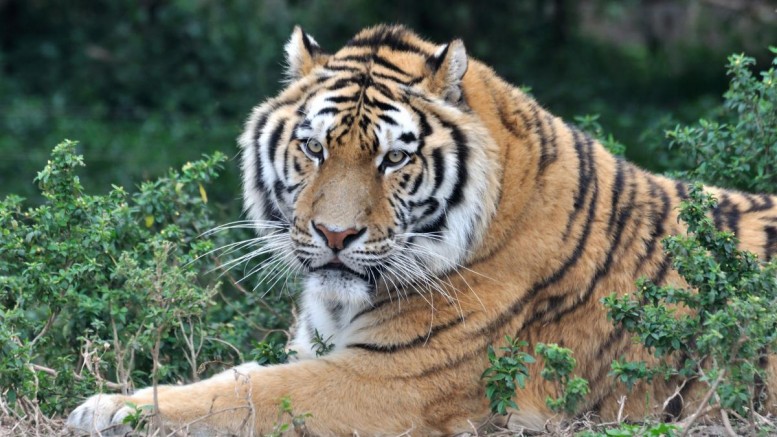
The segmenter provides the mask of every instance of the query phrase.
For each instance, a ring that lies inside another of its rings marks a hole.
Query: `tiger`
[[[616,417],[687,416],[701,397],[701,383],[658,379],[627,389],[607,375],[614,358],[652,362],[657,360],[625,330],[608,322],[601,298],[613,292],[631,292],[640,276],[659,284],[687,285],[660,246],[663,238],[687,231],[678,218],[679,203],[688,197],[688,183],[649,173],[607,151],[600,142],[541,107],[534,98],[499,77],[489,66],[469,57],[461,39],[435,45],[400,25],[379,25],[362,30],[334,54],[326,53],[312,36],[296,26],[286,45],[286,87],[253,109],[239,138],[244,208],[252,225],[277,256],[303,277],[297,325],[288,347],[297,352],[289,363],[268,366],[246,363],[197,383],[141,389],[130,395],[96,394],[69,414],[68,426],[85,432],[122,433],[129,429],[123,423],[134,405],[154,405],[156,419],[170,430],[186,430],[193,435],[262,435],[277,429],[279,399],[288,398],[295,411],[307,413],[303,432],[309,435],[451,435],[469,432],[493,419],[512,429],[541,429],[557,416],[544,402],[554,388],[532,365],[524,387],[517,390],[507,419],[492,416],[481,375],[488,366],[487,347],[504,344],[506,335],[532,344],[554,343],[573,349],[580,375],[590,382],[590,392],[577,409],[608,421]],[[717,225],[738,235],[740,246],[767,260],[777,252],[775,197],[706,187],[721,202],[712,212]],[[320,357],[317,341],[329,339],[331,351]],[[775,361],[770,356],[762,363],[768,376],[775,372]],[[768,400],[774,399],[775,386],[767,383]],[[669,364],[682,365],[677,356]]]

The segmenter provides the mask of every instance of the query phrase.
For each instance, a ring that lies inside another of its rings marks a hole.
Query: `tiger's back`
[[[398,26],[379,26],[362,31],[335,55],[327,55],[311,37],[297,28],[286,48],[290,83],[280,95],[255,108],[240,139],[245,203],[249,215],[287,263],[307,276],[298,325],[291,347],[299,352],[300,361],[281,366],[240,368],[249,381],[238,384],[227,375],[187,386],[162,389],[158,409],[168,423],[185,423],[203,415],[202,429],[240,431],[244,423],[257,432],[270,431],[275,418],[274,401],[288,395],[298,411],[311,412],[307,430],[321,435],[416,433],[420,435],[463,433],[490,415],[481,374],[487,366],[486,348],[509,335],[530,342],[558,343],[574,350],[578,370],[592,388],[579,412],[594,411],[606,420],[617,414],[619,397],[627,394],[623,413],[632,418],[665,412],[676,417],[684,413],[682,402],[663,403],[676,389],[676,381],[656,381],[628,392],[606,376],[613,358],[653,361],[652,354],[632,343],[630,334],[608,322],[600,299],[612,292],[630,293],[637,278],[646,277],[659,284],[685,285],[660,247],[662,238],[685,231],[676,211],[687,190],[686,184],[648,173],[608,153],[598,142],[541,108],[532,98],[500,79],[490,68],[468,57],[460,40],[437,46]],[[739,235],[743,247],[768,260],[777,249],[775,198],[710,189],[721,201],[712,215],[719,226]],[[526,387],[517,393],[513,424],[539,428],[553,415],[544,402],[553,389],[533,366]],[[71,424],[89,428],[87,420],[109,411],[113,422],[120,402],[149,403],[148,390],[127,398],[91,399],[71,415]],[[335,350],[316,359],[314,337],[330,338]],[[681,391],[686,406],[698,397],[698,385],[689,382]],[[235,410],[250,405],[249,413]]]

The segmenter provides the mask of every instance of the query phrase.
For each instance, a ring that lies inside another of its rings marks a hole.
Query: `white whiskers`
[[[211,271],[219,270],[222,277],[241,265],[245,268],[242,277],[234,282],[241,284],[252,278],[257,280],[252,292],[263,285],[266,290],[262,298],[283,280],[282,290],[286,292],[289,288],[289,280],[294,284],[299,274],[303,272],[303,267],[294,255],[292,241],[285,224],[274,221],[242,220],[218,226],[202,234],[202,236],[211,236],[217,233],[237,229],[259,230],[263,235],[219,246],[201,255],[196,259],[216,254],[220,256],[227,256],[248,250],[248,252],[227,261],[218,263]]]

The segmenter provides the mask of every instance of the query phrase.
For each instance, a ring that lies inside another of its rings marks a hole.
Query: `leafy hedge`
[[[205,186],[213,180],[226,159],[222,153],[213,154],[153,182],[144,182],[133,195],[116,186],[106,195],[86,195],[76,172],[85,162],[76,152],[76,143],[67,140],[53,149],[51,160],[36,179],[46,202],[39,206],[25,209],[22,198],[10,196],[0,203],[0,386],[7,401],[39,405],[45,414],[61,413],[73,407],[82,396],[98,389],[128,390],[149,384],[155,379],[168,382],[195,380],[231,364],[242,362],[254,343],[276,329],[288,326],[288,302],[281,299],[272,311],[256,303],[265,290],[250,293],[235,281],[236,287],[221,287],[217,270],[233,281],[233,274],[224,270],[219,247],[226,247],[227,241],[245,239],[245,234],[230,232],[203,233],[215,228]]]

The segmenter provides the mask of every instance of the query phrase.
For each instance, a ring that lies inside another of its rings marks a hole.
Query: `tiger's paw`
[[[107,436],[122,435],[132,431],[132,427],[124,423],[126,418],[132,414],[138,414],[138,408],[128,402],[129,398],[121,395],[99,394],[92,396],[69,414],[67,421],[67,426],[75,431],[86,434]]]

